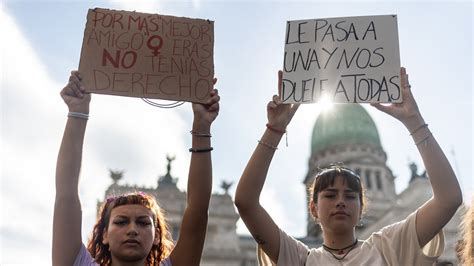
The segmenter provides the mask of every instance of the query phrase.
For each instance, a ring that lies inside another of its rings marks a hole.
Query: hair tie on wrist
[[[88,120],[89,116],[89,114],[77,112],[69,112],[67,116],[69,117],[80,118],[78,119]]]

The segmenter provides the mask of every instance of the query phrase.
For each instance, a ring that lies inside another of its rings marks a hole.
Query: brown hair
[[[142,192],[135,192],[118,196],[114,196],[107,198],[100,208],[99,217],[94,227],[91,238],[88,244],[87,249],[98,264],[105,266],[111,265],[111,255],[108,246],[102,243],[103,239],[103,233],[107,230],[112,209],[119,206],[131,204],[143,205],[153,213],[153,223],[157,234],[160,234],[160,242],[156,246],[154,243],[146,259],[148,265],[153,265],[157,264],[168,256],[174,246],[162,210],[153,196]]]
[[[364,212],[366,203],[365,193],[365,189],[361,183],[359,175],[350,169],[343,166],[339,164],[335,165],[330,165],[329,167],[320,169],[316,174],[312,186],[309,188],[310,192],[310,199],[315,203],[317,203],[318,194],[330,186],[333,186],[337,177],[342,177],[347,184],[348,187],[359,194],[359,199],[362,213]]]
[[[459,256],[461,260],[462,265],[470,265],[468,266],[474,265],[474,206],[474,195],[473,195],[470,208],[467,208],[462,220],[460,227],[461,235],[462,239],[460,241],[461,246],[459,252]]]

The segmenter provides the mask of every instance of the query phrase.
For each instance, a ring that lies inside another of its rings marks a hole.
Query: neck
[[[341,233],[341,234],[326,232],[323,233],[323,240],[324,238],[323,244],[328,247],[334,249],[341,249],[349,246],[355,242],[356,240],[355,233],[354,231],[350,233]]]
[[[112,261],[111,266],[144,266],[145,264],[145,260],[136,261],[132,262],[127,262],[119,261],[116,259],[112,259]]]

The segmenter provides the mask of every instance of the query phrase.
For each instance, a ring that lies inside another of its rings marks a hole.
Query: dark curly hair
[[[148,265],[156,265],[170,254],[174,246],[173,242],[166,223],[162,209],[159,206],[155,198],[152,196],[143,192],[136,192],[117,196],[109,197],[102,205],[99,212],[99,217],[94,227],[91,238],[88,243],[87,248],[91,255],[99,265],[106,266],[111,265],[111,255],[108,246],[102,243],[104,233],[108,228],[108,226],[112,209],[119,206],[133,204],[141,205],[152,211],[155,230],[160,236],[160,241],[158,245],[153,244],[153,245],[146,259]]]

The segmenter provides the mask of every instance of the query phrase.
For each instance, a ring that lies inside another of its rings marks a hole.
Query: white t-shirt
[[[309,249],[306,245],[290,236],[280,229],[280,244],[279,255],[277,264],[273,263],[260,247],[258,247],[258,260],[260,265],[265,266],[299,266],[338,265],[342,266],[355,265],[372,265],[376,266],[387,265],[395,265],[408,266],[415,265],[420,266],[427,265],[431,266],[436,259],[441,255],[444,249],[444,236],[442,230],[428,243],[422,249],[419,245],[415,227],[416,219],[416,211],[404,220],[385,227],[379,231],[374,233],[366,241],[360,241],[356,248],[349,252],[343,260],[337,260],[330,253],[321,247],[316,249]]]

